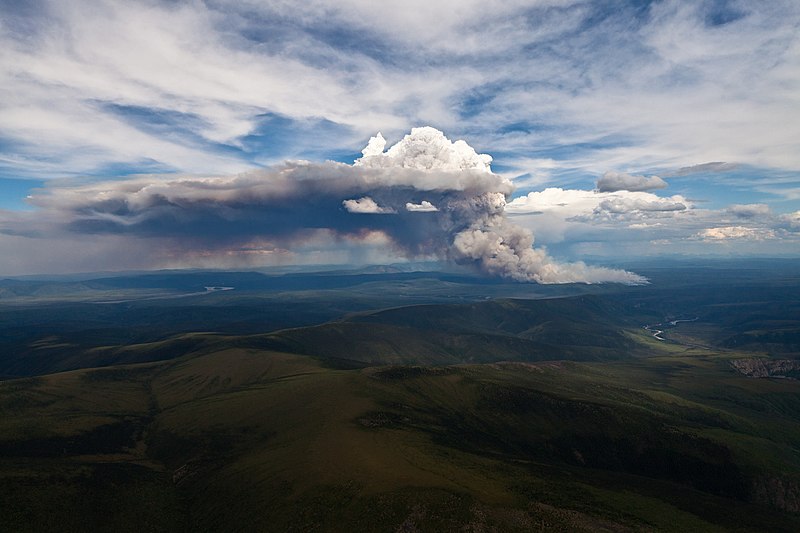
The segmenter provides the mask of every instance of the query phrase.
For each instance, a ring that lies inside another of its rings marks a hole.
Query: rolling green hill
[[[800,441],[800,401],[796,381],[751,380],[732,371],[724,358],[696,352],[606,363],[552,362],[441,366],[386,366],[347,370],[327,368],[314,358],[271,351],[217,347],[167,361],[74,371],[0,383],[1,432],[0,507],[13,510],[4,523],[16,531],[111,529],[123,531],[238,530],[292,531],[321,530],[456,530],[464,527],[523,531],[538,527],[566,530],[691,530],[792,531],[800,527],[799,519],[778,509],[797,510],[800,463],[795,451]]]
[[[796,380],[756,376],[792,376],[797,285],[792,269],[758,280],[760,272],[718,271],[652,272],[652,286],[630,288],[562,287],[532,299],[492,298],[518,286],[472,284],[415,276],[338,280],[292,278],[299,283],[327,284],[322,288],[164,296],[154,284],[193,284],[205,277],[129,279],[88,287],[96,302],[49,295],[0,306],[0,428],[0,506],[5,531],[800,531],[800,386]],[[642,326],[658,324],[663,341]],[[261,276],[239,276],[240,280],[263,283]]]

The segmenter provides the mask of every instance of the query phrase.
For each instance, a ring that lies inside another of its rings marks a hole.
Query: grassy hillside
[[[168,361],[62,373],[0,383],[2,453],[0,507],[14,510],[5,522],[14,531],[107,529],[164,531],[195,530],[458,530],[464,527],[523,531],[538,527],[568,531],[610,529],[790,531],[800,528],[800,520],[775,508],[793,506],[798,494],[800,424],[797,382],[748,379],[730,370],[724,358],[693,352],[612,363],[508,363],[435,367],[395,366],[345,370],[327,368],[311,357],[252,349],[213,349]]]
[[[796,369],[797,267],[783,263],[775,272],[719,268],[654,269],[645,273],[654,283],[645,287],[557,287],[469,282],[457,277],[367,273],[294,276],[284,291],[276,280],[248,272],[217,280],[253,285],[249,291],[193,292],[209,273],[181,277],[175,273],[101,281],[0,283],[0,367],[0,531],[38,531],[800,531],[800,390],[797,380],[743,375],[792,376]]]

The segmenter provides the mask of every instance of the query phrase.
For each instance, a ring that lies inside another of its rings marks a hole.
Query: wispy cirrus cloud
[[[796,27],[800,11],[795,2],[761,4],[664,2],[610,6],[568,0],[504,2],[369,3],[363,0],[309,2],[301,12],[290,2],[219,1],[183,4],[155,1],[41,2],[33,9],[4,7],[0,63],[3,90],[0,114],[8,170],[52,175],[93,172],[111,162],[139,164],[150,160],[168,169],[191,172],[226,172],[308,153],[337,153],[381,129],[395,138],[410,126],[428,122],[503,156],[507,165],[520,175],[532,170],[524,162],[533,158],[554,160],[558,170],[580,169],[592,173],[660,168],[681,172],[708,161],[727,161],[771,168],[799,169],[796,90],[800,76]],[[262,154],[261,137],[294,137],[279,153]],[[313,137],[315,123],[338,126],[335,137]],[[283,117],[283,124],[270,123],[269,116]]]
[[[604,231],[617,237],[660,232],[656,240],[685,238],[710,227],[774,227],[777,241],[788,238],[776,220],[800,209],[800,5],[790,0],[757,3],[728,0],[718,1],[586,2],[582,0],[387,2],[313,0],[300,9],[290,1],[215,0],[185,3],[155,0],[39,1],[0,3],[0,178],[49,179],[89,175],[100,181],[131,174],[228,175],[299,159],[352,162],[367,139],[379,130],[393,143],[414,125],[431,124],[493,156],[495,172],[515,184],[521,197],[548,190],[577,191],[569,204],[573,212],[580,199],[592,207],[569,217],[557,210],[520,214],[544,243],[601,238]],[[405,214],[434,213],[443,207],[436,196],[418,196],[390,208]],[[617,199],[580,196],[595,184],[604,192],[622,193]],[[657,198],[631,203],[624,190],[652,194]],[[337,200],[357,202],[368,197],[380,208],[387,207],[366,192]],[[768,214],[733,206],[767,205]]]
[[[680,168],[668,174],[668,176],[673,176],[678,177],[701,173],[714,172],[716,173],[734,170],[739,166],[737,163],[715,162],[710,162],[706,163],[703,163]]]

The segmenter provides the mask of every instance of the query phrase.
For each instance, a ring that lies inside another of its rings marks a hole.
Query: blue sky
[[[147,173],[155,182],[174,176],[226,176],[296,160],[353,162],[371,136],[380,130],[391,146],[416,126],[430,125],[494,158],[493,170],[516,183],[514,217],[533,231],[538,241],[573,259],[587,254],[622,258],[632,255],[691,253],[800,255],[800,5],[795,1],[582,1],[560,0],[494,1],[309,1],[302,6],[286,1],[37,1],[0,1],[0,208],[10,230],[0,231],[0,253],[22,255],[36,243],[21,240],[16,211],[35,209],[23,201],[32,189],[48,184],[118,180]],[[582,206],[548,207],[548,217],[537,216],[537,192],[561,188],[577,200],[608,172],[641,177],[660,176],[669,186],[645,193],[684,202],[681,212],[648,211],[633,201],[634,214],[605,216],[599,196]],[[41,256],[33,254],[0,271],[34,270]]]

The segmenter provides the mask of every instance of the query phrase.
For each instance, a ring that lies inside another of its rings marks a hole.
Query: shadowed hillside
[[[271,346],[296,353],[366,364],[446,364],[510,360],[535,361],[558,359],[588,360],[625,358],[634,354],[637,344],[622,330],[627,321],[611,304],[599,298],[585,296],[568,298],[533,300],[502,300],[463,304],[411,306],[351,316],[345,320],[308,328],[300,328],[278,332],[263,339]]]
[[[16,531],[111,529],[126,531],[264,530],[268,531],[345,530],[394,531],[404,527],[446,531],[480,527],[522,532],[537,527],[576,530],[655,528],[674,531],[722,529],[792,531],[800,525],[796,518],[769,507],[796,501],[800,466],[792,450],[800,440],[798,393],[795,382],[752,381],[727,369],[721,360],[683,356],[652,359],[647,363],[513,363],[440,367],[396,366],[334,371],[309,357],[232,347],[167,361],[64,373],[0,383],[0,405],[8,415],[2,419],[0,505],[15,510],[5,521]]]

